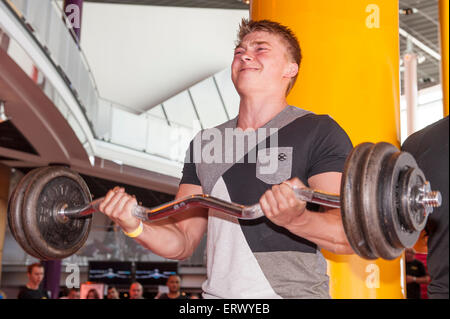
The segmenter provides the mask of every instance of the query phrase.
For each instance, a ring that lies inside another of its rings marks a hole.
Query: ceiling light
[[[421,77],[423,78],[419,78],[419,82],[424,83],[424,84],[431,83],[435,82],[435,79],[431,77]]]
[[[421,54],[418,54],[417,59],[418,64],[423,64],[421,63],[425,62],[426,58],[425,55]]]

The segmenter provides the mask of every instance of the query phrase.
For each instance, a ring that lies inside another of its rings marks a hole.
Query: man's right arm
[[[135,240],[140,244],[159,256],[170,259],[182,260],[191,256],[197,246],[205,233],[207,225],[207,209],[195,207],[184,211],[178,214],[160,221],[145,223],[143,231]],[[131,214],[132,209],[136,202],[136,198],[125,193],[123,188],[116,187],[108,192],[104,200],[100,205],[100,211],[106,215],[119,225],[126,232],[131,232],[138,228],[140,221]],[[190,195],[203,193],[201,186],[192,184],[180,184],[176,197],[176,199]]]

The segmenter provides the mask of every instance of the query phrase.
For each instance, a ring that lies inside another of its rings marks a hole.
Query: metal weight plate
[[[424,208],[415,204],[414,201],[417,195],[418,188],[424,185],[426,181],[426,179],[422,171],[416,167],[410,167],[400,174],[398,190],[399,192],[397,200],[399,205],[398,212],[399,210],[400,223],[404,225],[408,230],[417,231],[422,231],[425,227],[427,220],[428,214]]]
[[[382,181],[383,188],[381,189],[382,195],[380,199],[382,200],[382,216],[385,222],[385,228],[389,242],[395,247],[402,249],[406,247],[412,247],[416,242],[420,235],[420,231],[412,229],[401,222],[401,190],[400,175],[410,168],[418,168],[415,160],[410,153],[402,152],[397,152],[390,157],[386,163],[385,170]]]
[[[38,259],[44,259],[40,254],[31,247],[25,235],[21,217],[22,211],[23,197],[30,180],[40,171],[47,169],[49,167],[42,167],[34,169],[23,176],[12,193],[8,203],[8,208],[7,212],[8,218],[8,222],[11,232],[13,236],[17,242],[22,248],[26,253]]]
[[[373,145],[372,143],[362,143],[355,147],[350,153],[346,161],[342,176],[340,193],[341,213],[344,229],[348,240],[355,253],[361,257],[367,259],[376,259],[377,257],[373,252],[368,244],[368,241],[362,225],[361,216],[359,213],[360,207],[360,178],[362,174],[363,164],[369,152]]]
[[[391,185],[385,186],[385,177],[390,175],[391,171],[386,168],[386,163],[391,157],[391,156],[399,151],[396,147],[388,143],[381,142],[374,145],[370,150],[365,162],[361,177],[361,190],[359,194],[361,206],[359,212],[361,214],[362,224],[364,231],[367,235],[369,245],[374,254],[381,258],[388,260],[395,259],[402,253],[402,249],[391,244],[388,239],[386,232],[388,222],[383,216],[383,212],[386,211],[385,205],[387,204],[383,196],[385,188]],[[391,194],[391,198],[395,203],[395,193]]]
[[[44,259],[62,259],[72,255],[78,251],[84,244],[88,237],[92,221],[92,218],[75,219],[64,219],[59,217],[57,213],[58,209],[66,204],[70,207],[79,206],[89,203],[92,199],[88,188],[84,181],[78,174],[67,168],[63,167],[49,167],[49,169],[44,171],[38,172],[30,181],[24,196],[23,201],[22,221],[25,234],[31,246],[41,255],[45,257]]]

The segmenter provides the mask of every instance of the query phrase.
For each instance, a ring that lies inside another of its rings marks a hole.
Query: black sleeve
[[[401,147],[402,151],[405,151],[410,153],[417,161],[417,159],[420,155],[422,153],[426,150],[426,148],[424,149],[422,141],[423,141],[424,134],[425,130],[421,130],[414,133],[407,138],[404,142]]]
[[[307,174],[309,178],[315,175],[326,172],[342,172],[348,155],[353,148],[352,143],[345,131],[329,116],[322,116],[315,129],[314,139],[311,143],[310,149],[309,168]]]
[[[182,177],[180,181],[180,185],[183,184],[192,184],[201,186],[201,184],[196,171],[196,165],[193,159],[194,159],[193,152],[193,141],[191,141],[186,153],[183,170],[182,173]]]

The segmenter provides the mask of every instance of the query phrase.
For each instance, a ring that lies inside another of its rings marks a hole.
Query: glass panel
[[[122,110],[113,107],[112,114],[111,142],[117,144],[132,148],[139,151],[143,151],[146,149],[147,125],[146,119]]]
[[[164,107],[166,111],[169,121],[185,125],[192,128],[194,122],[198,122],[197,117],[193,108],[192,103],[189,96],[187,91],[184,91],[179,94],[164,102]]]
[[[228,68],[218,73],[214,76],[220,91],[229,115],[231,119],[236,117],[238,115],[239,109],[240,98],[237,92],[231,79],[231,70],[232,69]]]
[[[55,14],[51,14],[48,21],[50,30],[48,38],[47,46],[53,59],[57,65],[61,65],[61,44],[62,34],[64,30],[61,27],[62,22],[60,17],[59,19]]]
[[[111,137],[111,125],[112,107],[110,103],[106,101],[100,99],[98,102],[98,111],[95,118],[93,120],[93,124],[95,131],[96,138],[102,139],[108,141]]]
[[[49,4],[48,0],[44,1],[28,1],[28,14],[25,19],[32,25],[38,37],[41,41],[45,41],[46,37],[46,26],[47,28],[46,18],[48,11],[47,9]]]
[[[417,101],[418,105],[416,111],[416,131],[417,131],[437,121],[443,117],[443,111],[442,90],[440,84],[432,87],[421,90],[418,92]],[[407,137],[407,110],[406,99],[404,95],[400,97],[401,133],[401,144],[405,141]]]
[[[204,128],[210,128],[218,125],[228,120],[221,101],[220,97],[213,79],[209,78],[192,87],[190,90],[195,105]]]
[[[19,10],[17,11],[24,12],[25,8],[26,1],[27,2],[29,1],[27,0],[9,0],[15,7],[16,8]]]
[[[419,106],[417,111],[417,115],[416,121],[417,129],[419,130],[441,119],[442,117],[443,107],[441,99],[436,101],[427,103]]]
[[[145,113],[146,114],[162,119],[165,119],[166,121],[166,118],[161,105],[157,105],[159,106],[154,107]],[[167,121],[166,122],[167,124]]]
[[[89,120],[92,122],[94,122],[97,116],[98,108],[98,97],[95,90],[91,87],[89,85],[88,90],[87,105]]]
[[[79,86],[77,90],[84,105],[88,111],[91,107],[89,98],[91,93],[89,89],[89,86],[91,86],[89,75],[83,68],[82,64],[81,63],[78,67],[80,68],[79,72],[80,76]]]
[[[174,129],[171,135],[171,139],[173,147],[171,149],[171,154],[170,158],[180,162],[184,162],[186,151],[188,147],[190,142],[193,138],[197,132],[192,129],[184,127],[179,126]]]
[[[166,120],[157,118],[156,117],[148,116],[147,122],[148,126],[148,143],[145,151],[151,154],[159,155],[164,157],[169,158],[171,153],[172,142],[171,137],[171,131],[173,128],[169,127]]]
[[[60,38],[60,47],[59,51],[60,53],[58,59],[59,65],[66,73],[68,68],[68,66],[67,68],[69,57],[69,48],[68,39],[66,39],[62,38],[61,40]],[[63,33],[62,31],[61,34]]]
[[[66,73],[70,80],[72,85],[78,93],[79,95],[79,83],[80,59],[80,53],[77,48],[76,44],[71,39],[67,39],[68,43],[69,54],[69,58],[67,66],[67,69],[65,69]]]

